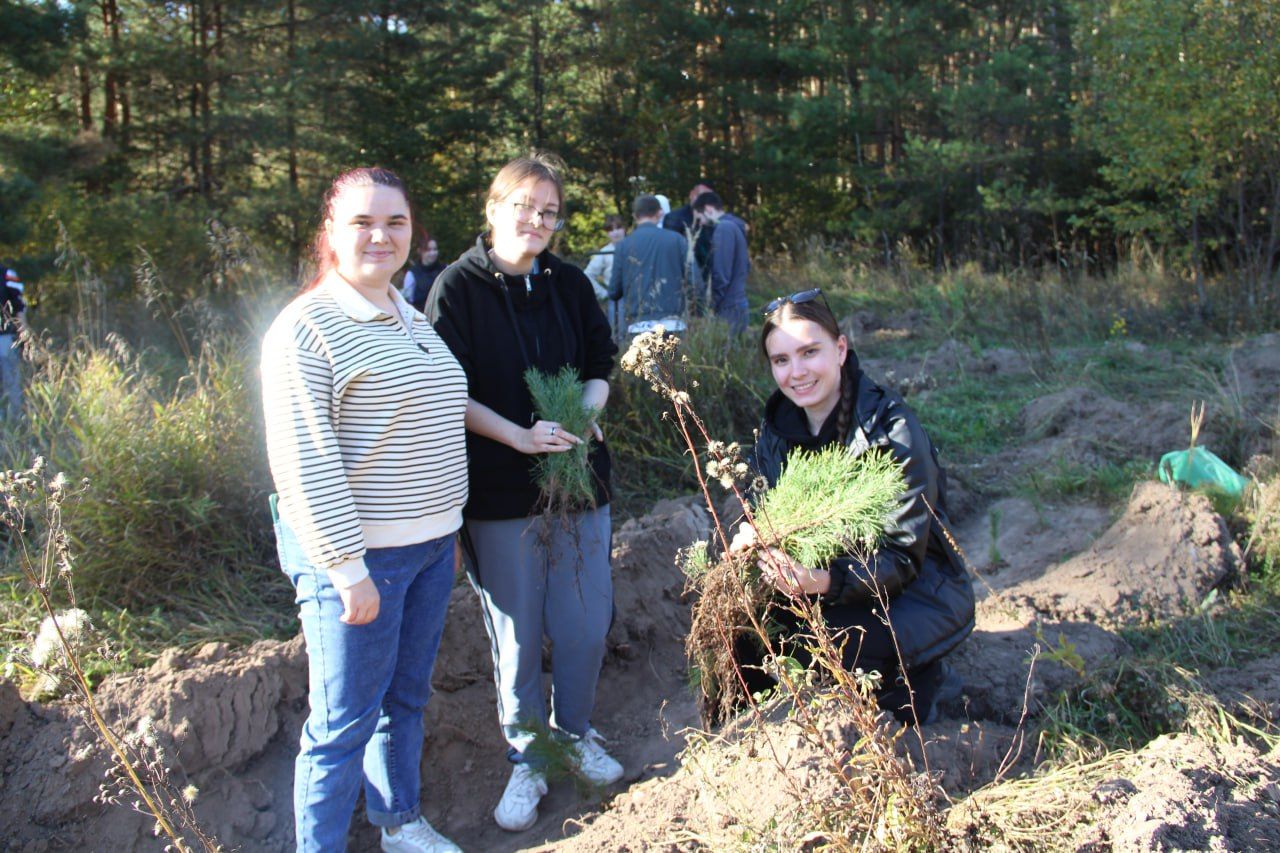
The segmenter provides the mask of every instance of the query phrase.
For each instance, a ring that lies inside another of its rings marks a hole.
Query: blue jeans
[[[309,659],[310,714],[303,728],[295,771],[294,800],[297,851],[343,851],[362,778],[368,818],[375,826],[394,827],[416,820],[420,814],[423,713],[429,697],[431,674],[442,633],[454,577],[454,535],[414,545],[367,550],[365,562],[381,596],[379,615],[368,625],[350,626],[338,621],[344,606],[325,572],[310,564],[289,527],[281,520],[275,525],[281,565],[294,585]]]

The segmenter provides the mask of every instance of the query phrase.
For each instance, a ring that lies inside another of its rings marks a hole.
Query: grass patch
[[[1280,652],[1280,583],[1270,577],[1254,581],[1250,588],[1209,601],[1197,614],[1122,631],[1133,653],[1084,673],[1085,684],[1056,698],[1047,711],[1043,741],[1051,758],[1070,761],[1095,757],[1115,750],[1136,748],[1163,734],[1193,732],[1220,742],[1238,737],[1261,738],[1268,747],[1280,742],[1280,732],[1273,721],[1243,719],[1208,692],[1201,679],[1208,673]]]
[[[604,427],[613,458],[613,493],[623,515],[644,513],[660,498],[686,495],[697,490],[696,467],[699,462],[687,453],[682,438],[670,422],[670,406],[655,397],[648,381],[621,370],[615,372]],[[695,317],[680,338],[679,354],[683,385],[697,410],[704,415],[709,433],[751,447],[767,397],[776,389],[753,336],[732,334],[725,323]]]
[[[1042,500],[1063,499],[1087,499],[1106,504],[1113,504],[1125,500],[1137,482],[1154,478],[1155,466],[1153,462],[1135,459],[1121,462],[1104,462],[1093,466],[1058,458],[1049,468],[1030,472],[1023,491],[1031,498]]]
[[[110,651],[90,654],[89,673],[95,676],[148,662],[165,646],[288,635],[296,629],[289,585],[277,568],[266,496],[270,490],[252,360],[246,348],[225,344],[203,348],[173,382],[160,378],[171,369],[172,357],[132,351],[116,339],[99,347],[82,340],[61,351],[44,351],[27,385],[27,418],[0,434],[0,464],[15,471],[41,456],[49,470],[65,473],[68,483],[84,485],[63,505],[61,520],[73,562],[69,567],[77,601],[60,587],[50,590],[57,607],[78,606],[88,611],[96,627],[111,638]],[[19,540],[12,537],[4,543],[6,572],[0,573],[0,616],[8,643],[20,643],[41,620],[17,573]],[[24,535],[37,538],[42,532],[37,519]]]
[[[910,402],[933,441],[947,456],[962,462],[971,462],[991,456],[1012,445],[1020,432],[1019,416],[1026,403],[1043,392],[1042,388],[1026,378],[983,378],[960,377],[940,383],[937,388],[913,397]]]

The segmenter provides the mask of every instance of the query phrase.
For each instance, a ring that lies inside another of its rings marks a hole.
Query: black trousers
[[[851,672],[857,669],[880,672],[881,680],[876,696],[880,708],[893,714],[898,721],[911,724],[927,715],[945,675],[939,659],[911,668],[903,679],[893,635],[881,617],[883,611],[878,603],[873,605],[843,605],[822,607],[822,614],[837,646],[842,648],[842,666]],[[813,641],[801,618],[785,607],[775,607],[770,611],[768,623],[778,631],[771,644],[778,653],[792,657],[808,668],[813,662],[809,647]],[[759,638],[740,634],[735,642],[735,658],[751,693],[774,687],[777,682],[761,668],[765,654]],[[912,689],[915,693],[914,704],[911,697]]]

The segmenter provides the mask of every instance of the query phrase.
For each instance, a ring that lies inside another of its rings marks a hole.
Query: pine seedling
[[[542,454],[536,461],[534,472],[546,509],[552,512],[564,512],[595,506],[595,477],[588,460],[589,450],[594,441],[592,426],[599,414],[599,410],[584,408],[583,387],[575,368],[566,364],[557,374],[548,374],[530,367],[523,376],[531,393],[537,414],[541,419],[559,423],[562,429],[582,439],[581,443],[567,452]]]
[[[815,452],[797,451],[789,457],[775,487],[765,492],[756,507],[755,520],[760,547],[777,547],[804,566],[823,567],[842,554],[871,555],[884,531],[885,519],[897,505],[905,484],[900,465],[887,454],[873,451],[854,457],[842,445]],[[733,637],[759,637],[758,625],[768,630],[770,605],[776,600],[773,587],[761,577],[756,563],[759,552],[729,556],[703,571],[696,581],[701,594],[695,606],[685,651],[703,674],[702,685],[710,718],[727,719],[744,697],[736,671]]]
[[[905,487],[901,466],[888,454],[872,451],[854,457],[843,446],[832,446],[816,452],[796,451],[788,459],[775,487],[765,493],[757,508],[757,525],[762,538],[805,566],[822,566],[844,553],[871,553],[883,532],[886,517],[896,507]]]

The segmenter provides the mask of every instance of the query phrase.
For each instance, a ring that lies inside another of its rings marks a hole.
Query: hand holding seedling
[[[811,568],[800,564],[777,548],[768,548],[763,550],[757,564],[765,580],[781,591],[792,596],[803,594],[824,594],[830,589],[830,574],[827,570]]]
[[[521,435],[515,446],[520,452],[532,455],[544,453],[558,453],[570,450],[583,440],[577,436],[564,430],[559,422],[542,420],[538,420],[528,429],[521,431]]]
[[[742,521],[731,542],[729,548],[731,554],[738,555],[744,554],[756,546],[757,540],[755,528],[750,522]]]

